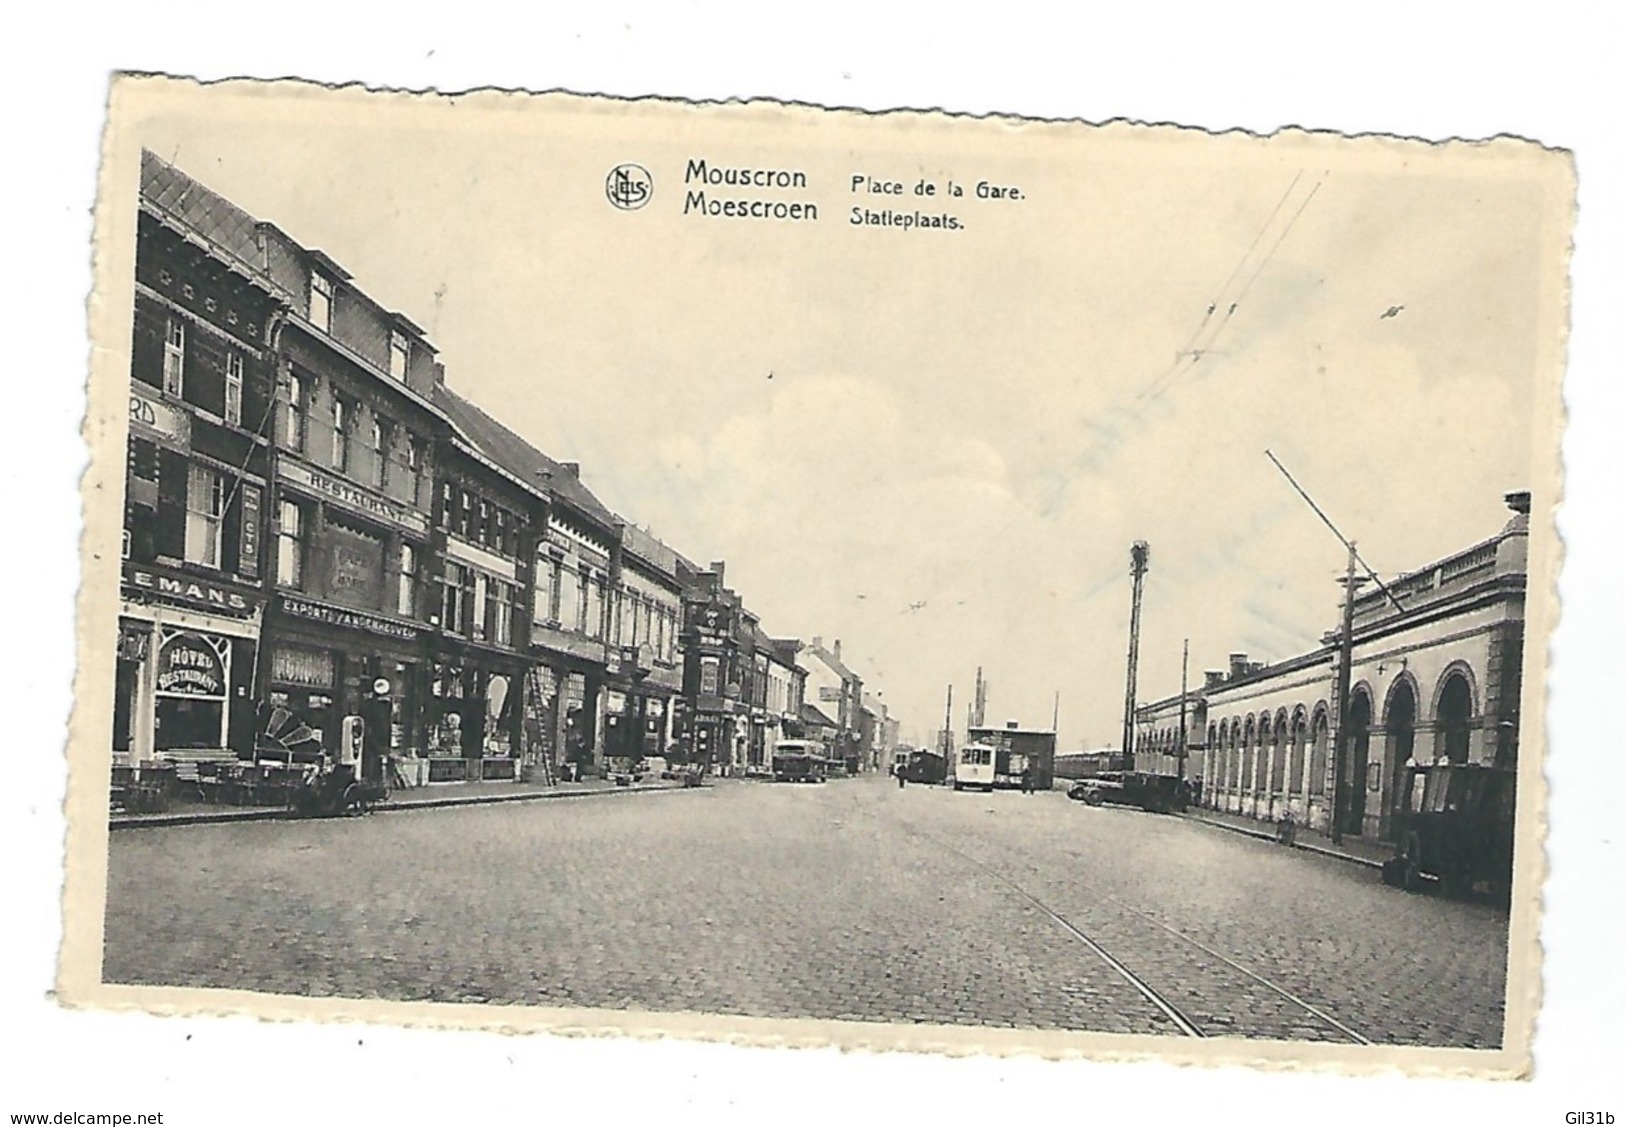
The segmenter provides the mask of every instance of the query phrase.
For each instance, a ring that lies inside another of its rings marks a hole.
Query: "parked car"
[[[1135,806],[1147,811],[1161,813],[1185,810],[1188,799],[1188,787],[1178,776],[1134,771],[1129,772],[1111,771],[1075,782],[1068,790],[1068,797],[1092,806],[1101,806],[1106,804]]]

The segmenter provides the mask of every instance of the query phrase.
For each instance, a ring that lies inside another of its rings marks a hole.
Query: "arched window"
[[[1471,686],[1466,676],[1459,669],[1447,673],[1438,696],[1437,715],[1437,753],[1443,755],[1452,763],[1467,763],[1470,755],[1470,741],[1473,724],[1474,705]]]

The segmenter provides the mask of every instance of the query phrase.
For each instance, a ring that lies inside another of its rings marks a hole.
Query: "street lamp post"
[[[1133,585],[1122,737],[1122,744],[1125,770],[1134,770],[1134,716],[1137,685],[1137,666],[1143,578],[1148,569],[1149,547],[1146,541],[1136,541],[1131,548],[1131,571]]]

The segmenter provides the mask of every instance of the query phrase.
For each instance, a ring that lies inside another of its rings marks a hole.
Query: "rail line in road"
[[[1193,1018],[1164,993],[1114,955],[1105,945],[1014,879],[950,841],[907,820],[895,819],[908,833],[925,838],[966,861],[1027,901],[1073,938],[1083,944],[1169,1020],[1183,1035],[1200,1038],[1210,1036],[1199,1018]],[[1079,887],[1100,900],[1155,927],[1260,986],[1334,1032],[1340,1038],[1358,1045],[1370,1045],[1370,1040],[1298,995],[1180,930],[1081,881]]]

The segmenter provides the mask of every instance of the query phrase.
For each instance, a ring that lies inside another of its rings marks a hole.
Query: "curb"
[[[396,803],[386,801],[373,807],[373,813],[400,812],[422,809],[441,809],[450,807],[548,800],[583,799],[592,797],[637,793],[673,792],[700,788],[653,786],[632,786],[621,788],[607,788],[588,791],[550,791],[513,794],[455,795]],[[138,818],[117,818],[108,820],[110,830],[272,821],[309,821],[281,807],[261,808],[240,808],[242,812],[214,812],[161,815]]]
[[[1295,840],[1290,847],[1323,856],[1355,864],[1380,871],[1384,863],[1327,847]],[[1180,816],[1186,820],[1278,845],[1275,833],[1257,830],[1186,813]]]

